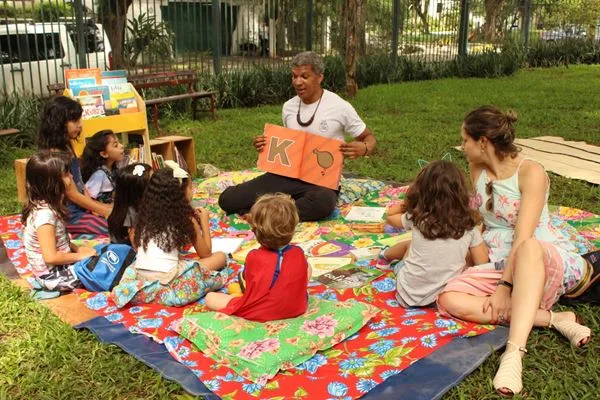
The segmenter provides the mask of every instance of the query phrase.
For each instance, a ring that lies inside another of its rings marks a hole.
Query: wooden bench
[[[20,130],[12,128],[8,128],[10,129],[0,129],[0,136],[7,136],[16,134],[20,133]]]
[[[144,99],[146,106],[153,106],[153,123],[160,135],[160,129],[158,123],[158,105],[174,101],[188,99],[192,99],[192,119],[196,117],[198,99],[205,98],[210,99],[210,109],[213,119],[216,119],[215,110],[215,91],[197,91],[195,87],[198,81],[197,75],[194,71],[189,70],[185,71],[169,71],[135,75],[130,75],[127,80],[131,82],[138,92],[142,89],[187,85],[187,92],[182,94],[168,96],[151,99]]]

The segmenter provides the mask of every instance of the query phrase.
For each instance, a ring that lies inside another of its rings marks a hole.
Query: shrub
[[[568,39],[557,41],[540,41],[531,45],[528,51],[526,59],[527,64],[532,67],[549,67],[563,65],[585,63],[583,64],[600,63],[600,42],[587,38],[568,38]]]
[[[33,17],[36,21],[47,22],[56,22],[63,18],[72,16],[72,11],[70,3],[56,2],[49,1],[47,2],[42,2],[34,5],[33,12]]]
[[[18,95],[11,95],[3,98],[0,104],[0,129],[16,128],[20,130],[20,134],[3,137],[2,141],[4,145],[23,147],[30,147],[35,145],[36,141],[36,135],[40,111],[44,100],[37,96],[20,94]]]

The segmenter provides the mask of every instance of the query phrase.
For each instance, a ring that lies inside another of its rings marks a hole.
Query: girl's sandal
[[[549,327],[554,328],[570,341],[572,345],[579,348],[584,346],[588,343],[591,336],[591,329],[579,323],[581,322],[577,316],[575,321],[565,320],[554,322],[554,315],[552,311],[550,311],[550,316]]]
[[[527,348],[519,346],[509,340],[507,343],[515,347],[516,349],[509,351],[505,351],[501,358],[499,367],[493,381],[494,388],[498,394],[504,397],[511,397],[516,394],[520,393],[523,387],[522,382],[522,358],[519,353],[519,351],[527,354]]]

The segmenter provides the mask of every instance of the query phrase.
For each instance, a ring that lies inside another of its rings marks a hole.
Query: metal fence
[[[192,69],[199,72],[214,73],[248,69],[258,65],[274,66],[287,63],[294,54],[309,49],[331,56],[343,55],[346,40],[344,25],[349,0],[50,0],[4,0],[0,5],[0,31],[1,93],[30,92],[48,96],[46,85],[63,81],[64,69],[98,67],[102,69],[126,69],[133,73],[178,69]],[[499,46],[508,38],[517,38],[527,43],[591,36],[595,35],[598,15],[577,9],[583,2],[559,2],[533,3],[529,0],[506,0],[493,10],[485,0],[362,0],[359,16],[359,54],[384,53],[394,57],[408,57],[437,62]]]

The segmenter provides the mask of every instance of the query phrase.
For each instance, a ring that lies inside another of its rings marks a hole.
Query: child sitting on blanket
[[[220,289],[227,280],[227,274],[221,270],[226,264],[226,255],[222,252],[212,252],[211,236],[208,210],[202,209],[194,209],[190,204],[193,194],[192,183],[188,173],[172,161],[166,161],[167,168],[156,170],[150,179],[142,200],[135,229],[133,244],[138,252],[135,262],[125,273],[119,285],[113,289],[112,295],[119,308],[130,302],[139,304],[153,302],[169,306],[181,306],[198,300],[208,292]],[[199,259],[182,258],[180,251],[191,243],[195,249]]]
[[[150,179],[152,172],[150,165],[142,163],[134,163],[120,169],[116,172],[113,210],[108,219],[108,224],[111,243],[129,244],[130,246],[133,241],[134,227],[137,221],[137,217],[141,200]]]
[[[222,293],[209,293],[206,297],[206,304],[209,309],[255,321],[262,322],[296,317],[305,313],[308,305],[307,287],[311,272],[303,251],[299,247],[289,244],[299,221],[296,205],[289,195],[279,193],[262,195],[250,209],[250,221],[252,228],[261,247],[248,253],[243,274],[240,274],[240,282],[245,289],[242,297],[235,297]]]
[[[78,261],[97,254],[94,249],[86,247],[78,247],[70,242],[65,223],[67,217],[65,203],[67,186],[73,185],[66,158],[45,150],[32,156],[27,162],[26,169],[27,198],[22,212],[23,238],[27,260],[37,281],[44,290],[65,292],[73,289],[79,285],[79,281],[73,271],[72,264]]]
[[[382,250],[378,264],[389,262],[406,256],[402,262],[397,265],[397,299],[403,307],[425,306],[435,302],[439,293],[450,279],[459,275],[467,265],[467,258],[471,263],[480,264],[488,262],[488,253],[478,226],[479,217],[477,211],[469,207],[469,194],[462,171],[451,162],[442,160],[429,163],[423,168],[409,187],[404,205],[391,208],[388,214],[388,223],[396,227],[412,230],[412,240],[408,246],[405,242]]]
[[[49,150],[55,152],[64,153],[69,160],[73,183],[67,190],[66,195],[69,200],[67,204],[68,213],[65,221],[70,234],[95,234],[106,235],[108,231],[106,218],[110,215],[112,209],[111,205],[99,202],[91,198],[85,187],[81,174],[80,164],[72,146],[71,141],[79,138],[82,130],[82,117],[83,109],[77,101],[65,96],[53,96],[46,103],[42,112],[40,126],[38,134],[38,146],[40,150]]]
[[[124,147],[119,142],[115,134],[110,130],[103,130],[98,132],[88,139],[83,152],[81,162],[81,171],[83,180],[90,197],[103,203],[113,203],[113,197],[115,173],[117,169],[117,164],[124,159]]]

